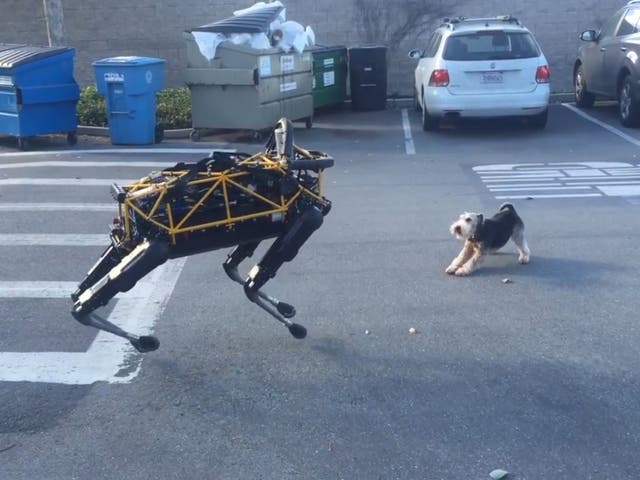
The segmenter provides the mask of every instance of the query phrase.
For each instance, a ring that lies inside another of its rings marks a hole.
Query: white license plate
[[[502,72],[482,72],[481,82],[485,84],[499,84],[503,83],[503,76]]]

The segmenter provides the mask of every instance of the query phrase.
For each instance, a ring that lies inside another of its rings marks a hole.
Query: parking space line
[[[546,199],[569,198],[599,197],[604,195],[597,193],[586,193],[584,194],[536,194],[535,197],[537,199],[545,198]],[[530,195],[498,195],[494,197],[499,200],[512,199],[528,199],[535,198]]]
[[[106,247],[109,242],[109,237],[105,234],[0,234],[0,246],[102,246]]]
[[[402,124],[404,132],[406,153],[409,155],[414,155],[416,152],[414,143],[412,138],[410,122],[407,109],[402,109]]]
[[[124,185],[138,181],[134,179],[112,179],[90,178],[8,178],[6,179],[0,179],[0,185],[40,186],[109,186],[113,183],[117,183],[121,185]]]
[[[70,293],[74,291],[77,286],[77,282],[61,281],[31,281],[27,282],[23,281],[0,281],[0,298],[70,298]]]
[[[0,170],[26,168],[32,168],[51,167],[62,168],[69,167],[73,168],[82,167],[147,167],[152,168],[160,166],[171,166],[176,164],[176,161],[159,160],[154,162],[148,161],[91,161],[72,160],[68,161],[49,161],[27,162],[0,164]]]
[[[597,125],[627,141],[635,145],[640,147],[640,140],[637,139],[610,125],[588,114],[571,104],[566,103],[562,103],[562,105],[585,119]]]
[[[209,148],[123,148],[121,149],[93,149],[71,150],[45,150],[39,151],[1,152],[0,157],[44,156],[80,155],[103,154],[114,154],[116,155],[125,154],[209,154],[214,151],[224,152],[228,152],[232,153],[238,151],[235,149]]]
[[[110,383],[129,383],[136,377],[140,370],[142,358],[127,341],[100,331],[86,352],[0,352],[0,381],[57,383],[73,385],[87,385],[102,381]],[[152,333],[154,323],[161,314],[173,290],[186,259],[170,260],[156,269],[143,279],[117,302],[108,319],[124,328],[142,334]]]
[[[0,211],[23,212],[50,211],[79,211],[83,212],[90,211],[115,211],[117,204],[113,203],[35,203],[23,203],[19,202],[13,203],[5,202],[0,204]]]

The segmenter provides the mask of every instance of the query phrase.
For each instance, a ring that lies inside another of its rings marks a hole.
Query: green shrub
[[[156,118],[159,125],[166,129],[188,128],[192,128],[191,105],[190,94],[188,88],[170,88],[158,92],[156,99]]]
[[[192,128],[190,94],[188,88],[168,88],[156,93],[156,123],[165,129]],[[95,85],[82,87],[77,108],[80,125],[104,127],[108,124],[104,97],[98,93]]]
[[[81,89],[80,96],[77,106],[78,121],[80,125],[89,126],[94,126],[103,127],[107,125],[107,118],[104,98],[97,91],[96,86],[88,86]]]

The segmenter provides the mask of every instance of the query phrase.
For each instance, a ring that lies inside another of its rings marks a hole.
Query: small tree
[[[360,26],[364,40],[369,43],[385,43],[393,48],[397,46],[408,37],[417,37],[424,33],[432,27],[435,21],[441,19],[452,11],[455,6],[454,2],[439,0],[355,0],[355,5],[360,14]]]
[[[63,13],[62,0],[43,0],[44,17],[45,17],[49,46],[60,46],[64,44],[64,18]]]

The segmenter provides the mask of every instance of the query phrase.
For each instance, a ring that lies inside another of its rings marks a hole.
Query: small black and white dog
[[[466,212],[460,215],[459,219],[450,226],[450,232],[457,238],[465,241],[463,248],[459,254],[446,269],[446,274],[454,274],[458,276],[465,276],[471,274],[479,265],[485,254],[494,252],[501,248],[511,239],[517,247],[519,252],[518,263],[525,264],[530,262],[530,251],[524,236],[524,224],[512,204],[506,203],[499,207],[499,211],[493,217],[485,219],[482,214]]]

